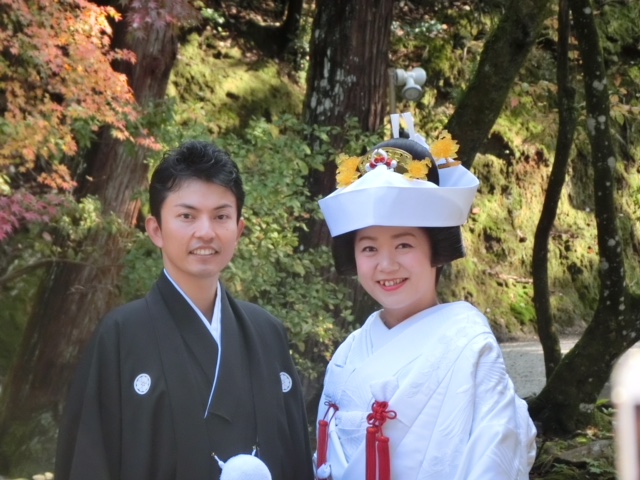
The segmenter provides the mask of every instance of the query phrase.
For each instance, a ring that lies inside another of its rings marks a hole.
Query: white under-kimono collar
[[[191,300],[187,295],[172,278],[166,269],[164,269],[164,273],[178,291],[185,299],[198,315],[217,343],[220,346],[221,318],[221,286],[219,282],[217,283],[216,292],[216,297],[212,317],[209,321],[200,310]]]
[[[372,353],[375,352],[400,335],[417,322],[423,317],[423,312],[420,312],[406,319],[390,329],[385,325],[381,317],[382,310],[372,313],[370,320],[371,324],[370,332],[371,346]]]

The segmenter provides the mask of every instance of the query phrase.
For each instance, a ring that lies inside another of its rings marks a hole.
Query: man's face
[[[169,194],[161,208],[161,226],[155,217],[149,217],[146,222],[146,229],[153,243],[162,250],[164,266],[172,278],[182,289],[187,290],[202,283],[217,282],[221,272],[231,260],[244,228],[244,221],[237,218],[237,201],[233,193],[225,187],[209,182],[194,179],[185,181],[174,191]]]

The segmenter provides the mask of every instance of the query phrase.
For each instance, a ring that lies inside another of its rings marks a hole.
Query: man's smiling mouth
[[[193,250],[189,253],[200,256],[205,256],[212,255],[218,252],[212,248],[198,248]]]

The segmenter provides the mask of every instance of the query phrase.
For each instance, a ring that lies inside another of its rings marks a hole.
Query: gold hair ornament
[[[430,158],[416,160],[408,153],[400,149],[391,147],[381,147],[369,152],[365,155],[359,157],[340,154],[336,160],[337,168],[336,180],[338,188],[343,188],[350,185],[367,172],[380,166],[384,166],[395,171],[397,168],[406,178],[426,180],[431,165]],[[459,145],[445,130],[429,149],[439,169],[457,166],[462,163],[455,160]],[[444,162],[439,163],[442,159]]]

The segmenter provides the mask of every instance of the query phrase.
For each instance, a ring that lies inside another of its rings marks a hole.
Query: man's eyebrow
[[[172,206],[175,208],[182,208],[192,210],[197,210],[199,209],[195,206],[188,203],[179,203]],[[225,203],[218,206],[214,207],[214,210],[220,210],[228,208],[234,208],[233,204]]]

